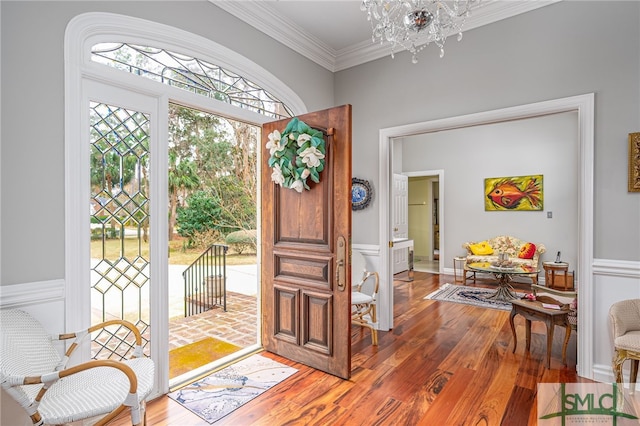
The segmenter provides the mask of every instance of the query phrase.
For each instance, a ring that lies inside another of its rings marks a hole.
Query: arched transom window
[[[114,68],[214,99],[276,119],[291,117],[293,113],[284,103],[255,83],[235,73],[201,59],[159,48],[123,43],[99,43],[92,46],[91,51],[92,61],[110,66]]]

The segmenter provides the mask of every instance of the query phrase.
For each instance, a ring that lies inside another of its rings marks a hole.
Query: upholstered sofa
[[[540,257],[546,250],[545,246],[540,243],[527,242],[512,236],[498,236],[490,239],[478,242],[465,242],[462,247],[467,251],[465,266],[464,280],[466,285],[466,265],[470,263],[483,262],[498,262],[500,253],[505,253],[509,261],[515,264],[522,265],[527,265],[539,271],[541,266]],[[537,285],[537,273],[526,276],[532,279],[533,283]]]

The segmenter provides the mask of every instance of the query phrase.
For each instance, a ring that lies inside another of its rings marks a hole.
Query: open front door
[[[261,208],[262,242],[261,265],[263,344],[266,350],[345,379],[350,377],[351,346],[350,341],[350,298],[351,196],[351,105],[347,105],[318,112],[308,113],[297,118],[315,129],[323,130],[326,149],[324,170],[320,173],[319,184],[307,179],[310,189],[300,192],[276,184],[271,180],[272,168],[267,165],[270,153],[266,146],[269,134],[276,130],[283,132],[290,120],[281,120],[263,125],[262,138]]]

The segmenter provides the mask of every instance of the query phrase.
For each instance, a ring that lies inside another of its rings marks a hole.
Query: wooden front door
[[[301,192],[275,184],[271,178],[272,170],[267,163],[270,153],[266,146],[269,134],[276,130],[282,133],[290,119],[263,124],[262,138],[261,209],[262,240],[261,269],[263,344],[266,350],[343,378],[349,378],[351,355],[350,334],[351,320],[350,310],[351,182],[351,105],[347,105],[326,110],[305,114],[297,118],[311,127],[325,131],[325,168],[320,174],[319,184],[308,179],[310,189]]]

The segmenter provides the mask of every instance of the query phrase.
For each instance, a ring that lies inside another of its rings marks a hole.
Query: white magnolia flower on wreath
[[[311,173],[310,170],[305,168],[301,174],[301,179],[306,179],[310,174]]]
[[[320,160],[325,158],[325,155],[320,152],[316,147],[311,146],[302,151],[299,155],[301,157],[301,161],[309,167],[316,167],[322,164]]]
[[[299,193],[301,193],[303,191],[304,187],[304,185],[302,181],[300,180],[296,180],[291,184],[290,188],[295,190]]]
[[[268,135],[269,142],[266,144],[266,148],[269,149],[270,155],[273,156],[276,152],[283,151],[287,146],[280,144],[281,139],[281,135],[278,130],[274,130],[273,132]]]
[[[275,164],[272,170],[271,178],[273,182],[274,182],[279,185],[283,184],[285,180],[284,176],[280,167],[278,164]]]
[[[302,147],[306,142],[311,140],[312,139],[311,135],[307,134],[300,134],[298,137],[297,141],[298,147]]]

